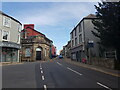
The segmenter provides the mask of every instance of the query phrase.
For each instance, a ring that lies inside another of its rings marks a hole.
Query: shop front
[[[2,62],[19,62],[19,53],[20,45],[13,43],[6,42],[2,42],[1,44],[0,42],[0,46],[2,46],[1,49],[2,53],[1,51],[1,57],[0,55],[1,61]]]
[[[18,50],[14,48],[3,47],[2,50],[2,62],[18,62]]]

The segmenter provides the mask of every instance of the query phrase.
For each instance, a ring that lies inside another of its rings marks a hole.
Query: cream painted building
[[[3,62],[19,62],[19,51],[21,47],[20,44],[20,33],[22,28],[22,24],[17,20],[10,16],[2,12],[0,12],[0,61]]]

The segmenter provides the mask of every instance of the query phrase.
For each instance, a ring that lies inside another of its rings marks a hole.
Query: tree
[[[96,32],[94,31],[91,32],[97,37],[100,38],[100,44],[104,46],[105,47],[114,48],[117,52],[117,58],[119,61],[120,63],[120,28],[119,30],[120,22],[120,1],[118,2],[104,2],[98,3],[98,7],[96,4],[95,7],[97,11],[96,12],[96,17],[98,18],[96,21],[96,19],[91,22],[94,24]]]

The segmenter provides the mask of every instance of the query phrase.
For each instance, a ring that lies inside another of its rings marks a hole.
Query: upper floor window
[[[81,24],[79,24],[79,32],[83,31],[82,30]]]
[[[77,44],[77,38],[75,38],[75,47]]]
[[[71,38],[73,38],[73,31],[71,34]]]
[[[82,34],[80,34],[79,37],[79,43],[83,42],[82,41]]]
[[[75,37],[77,35],[76,28],[75,29]]]
[[[74,45],[74,41],[72,39],[72,48]]]
[[[9,40],[9,31],[3,31],[2,38],[4,40]]]
[[[11,19],[7,17],[3,17],[3,26],[10,27],[11,25]]]

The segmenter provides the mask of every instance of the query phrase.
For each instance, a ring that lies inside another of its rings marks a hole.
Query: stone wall
[[[115,69],[115,60],[113,59],[100,58],[92,58],[91,60],[91,64],[94,65],[107,68],[111,69]]]

